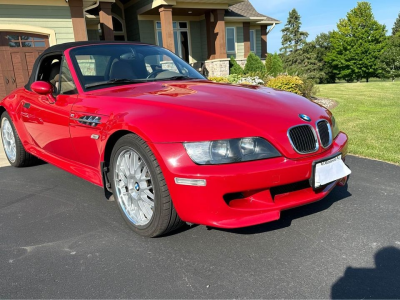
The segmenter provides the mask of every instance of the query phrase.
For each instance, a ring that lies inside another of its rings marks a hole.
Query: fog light
[[[181,185],[198,186],[206,186],[206,180],[204,179],[197,179],[179,178],[175,177],[175,183]]]

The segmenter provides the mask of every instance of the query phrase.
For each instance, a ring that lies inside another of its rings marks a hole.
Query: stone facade
[[[219,59],[217,60],[211,60],[205,61],[205,75],[208,77],[225,77],[229,75],[229,67],[230,59]],[[246,63],[246,59],[237,59],[236,62],[243,68],[244,68]],[[197,69],[200,70],[197,66],[193,66]],[[265,63],[265,60],[262,60],[263,63]]]

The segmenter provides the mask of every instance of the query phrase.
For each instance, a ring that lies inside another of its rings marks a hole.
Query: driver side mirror
[[[53,87],[49,82],[41,81],[36,81],[31,84],[31,90],[40,95],[48,95],[53,93]]]

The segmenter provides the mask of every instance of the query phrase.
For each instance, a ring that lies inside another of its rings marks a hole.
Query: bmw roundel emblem
[[[308,116],[304,114],[299,114],[299,117],[303,120],[307,122],[310,122],[311,120],[312,119]]]
[[[136,182],[134,186],[135,190],[138,191],[140,190],[140,185]]]

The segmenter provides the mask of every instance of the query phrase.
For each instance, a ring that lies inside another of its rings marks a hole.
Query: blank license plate
[[[314,162],[313,167],[313,187],[316,188],[337,180],[338,180],[351,174],[351,170],[346,166],[342,160],[341,154],[334,157],[328,158],[327,159]]]

